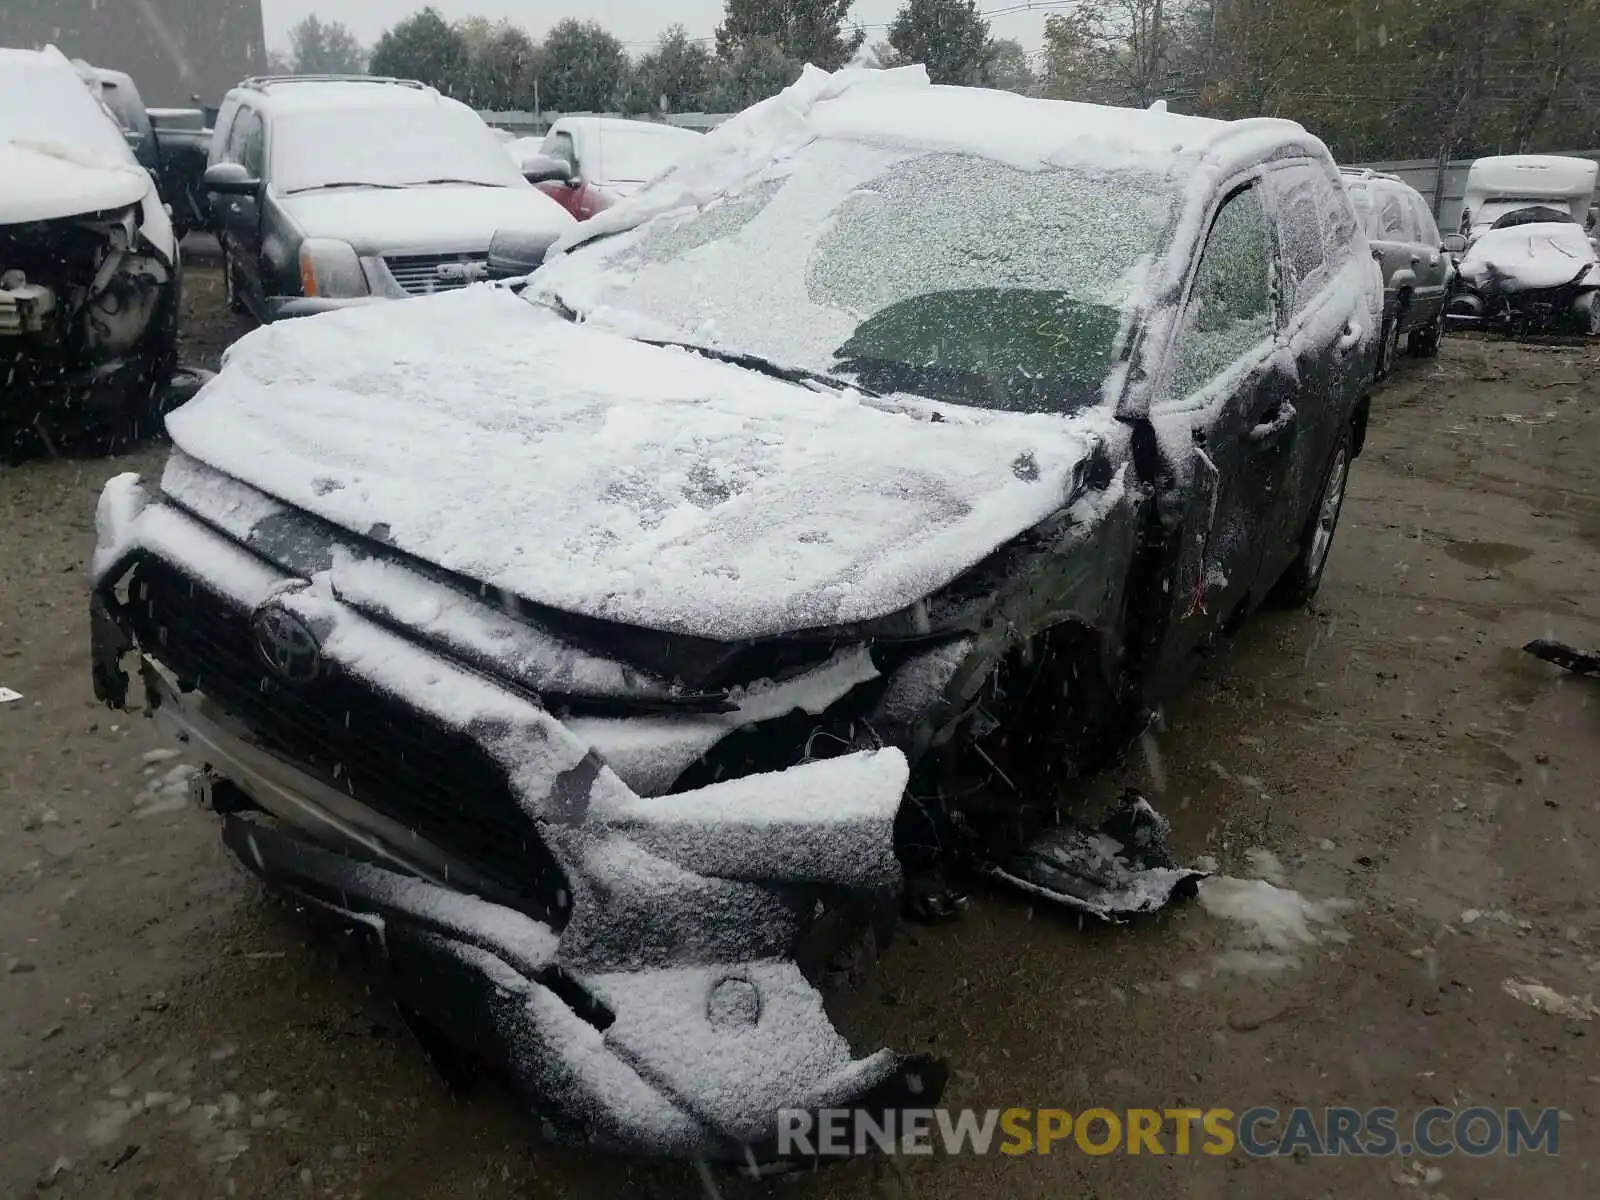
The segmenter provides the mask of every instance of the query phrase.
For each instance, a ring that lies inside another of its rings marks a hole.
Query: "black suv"
[[[1220,122],[933,86],[910,72],[808,74],[780,99],[734,119],[632,200],[580,225],[530,281],[322,317],[239,343],[206,394],[168,421],[176,448],[156,491],[122,477],[102,500],[94,598],[96,692],[122,706],[134,655],[147,701],[209,763],[200,791],[241,860],[273,887],[369,943],[418,1024],[510,1070],[559,1128],[639,1151],[766,1159],[780,1109],[936,1104],[944,1068],[922,1056],[851,1055],[802,969],[818,949],[896,901],[903,871],[1000,864],[1040,895],[1060,891],[1015,863],[1053,823],[1063,785],[1136,736],[1205,649],[1261,603],[1302,603],[1318,589],[1363,431],[1381,312],[1379,281],[1337,169],[1319,140],[1287,121]]]

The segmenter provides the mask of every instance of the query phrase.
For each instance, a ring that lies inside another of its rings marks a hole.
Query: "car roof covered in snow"
[[[1010,92],[932,84],[922,65],[884,70],[851,68],[832,73],[808,66],[799,80],[781,93],[746,110],[698,140],[674,168],[642,193],[578,226],[555,247],[556,254],[604,235],[631,229],[664,212],[711,203],[769,174],[817,139],[835,139],[904,148],[911,151],[976,156],[1027,172],[1076,167],[1098,171],[1138,171],[1179,181],[1197,206],[1231,172],[1270,157],[1288,144],[1333,163],[1325,147],[1297,123],[1269,117],[1230,122],[1172,113],[1160,108],[1136,109],[1024,97]]]
[[[460,103],[443,96],[435,89],[404,81],[375,79],[336,79],[272,80],[260,81],[239,89],[252,93],[252,103],[278,113],[315,112],[333,109],[344,110],[357,107],[379,107],[391,109],[423,109]]]

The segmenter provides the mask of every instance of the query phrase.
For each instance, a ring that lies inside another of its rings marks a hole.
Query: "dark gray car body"
[[[1343,173],[1345,185],[1384,275],[1386,331],[1394,338],[1435,336],[1442,326],[1455,268],[1424,197],[1398,177],[1367,170],[1345,169]]]

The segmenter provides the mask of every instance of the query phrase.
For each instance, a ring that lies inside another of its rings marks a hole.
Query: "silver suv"
[[[1384,327],[1377,376],[1388,375],[1404,337],[1412,353],[1422,357],[1436,356],[1443,333],[1448,297],[1454,274],[1453,262],[1425,199],[1400,178],[1366,169],[1343,168],[1344,183],[1383,273],[1385,289]]]
[[[544,248],[574,223],[561,206],[526,181],[477,113],[417,82],[369,77],[288,77],[249,80],[229,92],[219,112],[204,182],[217,221],[230,306],[264,321],[457,288],[489,276],[489,249],[498,232]]]

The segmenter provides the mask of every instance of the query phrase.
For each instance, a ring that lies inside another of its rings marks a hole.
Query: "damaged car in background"
[[[1383,303],[1369,250],[1327,149],[1295,123],[1230,123],[933,86],[922,70],[806,72],[792,88],[731,120],[630,201],[572,228],[532,279],[268,326],[236,343],[220,376],[167,422],[175,447],[158,482],[119,476],[100,499],[92,610],[95,693],[115,707],[141,699],[207,765],[195,788],[239,860],[273,889],[366,945],[420,1036],[504,1070],[557,1130],[629,1151],[772,1163],[778,1109],[930,1107],[948,1070],[940,1060],[881,1049],[858,1058],[827,1017],[815,981],[838,945],[891,928],[907,895],[936,891],[953,872],[985,872],[1053,901],[1114,918],[1157,905],[1195,874],[1164,860],[1158,815],[1131,797],[1088,863],[1057,817],[1067,784],[1125,747],[1206,651],[1262,603],[1302,604],[1318,590],[1365,425]]]
[[[0,455],[80,443],[118,443],[156,426],[176,364],[180,269],[176,239],[152,177],[138,162],[115,120],[68,60],[53,48],[42,51],[0,50],[0,273]]]
[[[1473,241],[1461,259],[1447,318],[1457,328],[1484,328],[1518,334],[1541,333],[1600,335],[1600,257],[1584,227],[1560,209],[1535,206],[1507,212]]]

